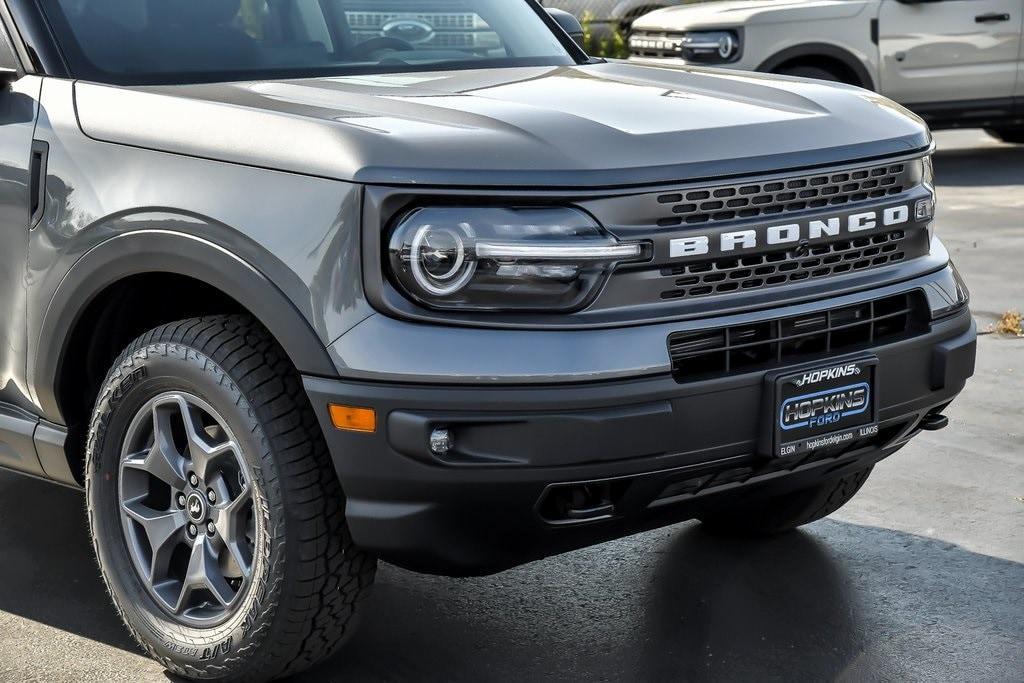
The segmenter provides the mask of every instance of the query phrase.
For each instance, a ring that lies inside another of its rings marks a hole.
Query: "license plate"
[[[773,401],[772,427],[767,431],[772,434],[770,454],[776,457],[790,457],[821,449],[844,445],[878,433],[875,375],[878,360],[872,356],[822,365],[803,370],[778,373],[768,378],[768,388]]]

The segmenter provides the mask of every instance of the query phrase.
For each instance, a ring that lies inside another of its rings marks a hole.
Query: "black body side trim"
[[[807,43],[782,50],[762,63],[756,70],[762,72],[772,72],[786,62],[797,58],[821,56],[829,57],[840,61],[853,72],[860,82],[860,86],[874,91],[875,85],[867,69],[859,59],[848,51],[833,45],[822,43]]]
[[[80,489],[82,483],[79,479],[83,473],[74,474],[71,470],[65,448],[68,433],[65,428],[45,421],[40,421],[35,431],[34,440],[36,452],[43,471],[51,481]]]
[[[1000,125],[1012,126],[1024,124],[1024,103],[1017,99],[1007,97],[978,100],[964,100],[940,102],[910,103],[904,105],[926,120],[932,128],[985,127]]]
[[[33,436],[39,419],[16,407],[0,403],[0,467],[41,477],[46,476],[37,457],[33,442]]]

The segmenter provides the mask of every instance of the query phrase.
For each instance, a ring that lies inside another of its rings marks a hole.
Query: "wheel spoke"
[[[174,442],[171,419],[174,409],[168,410],[168,402],[153,406],[153,443],[147,452],[131,456],[123,461],[123,468],[145,471],[174,489],[184,488],[186,462]]]
[[[252,569],[252,557],[246,537],[246,521],[244,513],[247,505],[251,500],[251,490],[247,484],[233,500],[228,500],[227,488],[221,478],[214,487],[220,501],[225,501],[211,508],[211,518],[217,531],[216,538],[227,548],[232,560],[237,567],[242,577],[248,577]]]
[[[195,410],[182,399],[181,406],[182,414],[188,445],[188,455],[192,462],[193,470],[203,479],[210,479],[220,464],[228,457],[236,455],[236,445],[232,440],[227,440],[221,443],[211,443]]]
[[[230,605],[235,596],[235,591],[231,587],[221,572],[216,552],[207,538],[201,534],[193,544],[188,566],[175,609],[179,614],[189,607],[189,603],[195,592],[206,589],[223,608]]]
[[[184,513],[176,510],[168,511],[155,510],[144,505],[139,499],[124,503],[123,508],[126,514],[143,528],[151,549],[151,559],[148,578],[151,582],[158,578],[159,574],[165,573],[168,562],[176,545],[184,540],[183,531],[187,522]]]

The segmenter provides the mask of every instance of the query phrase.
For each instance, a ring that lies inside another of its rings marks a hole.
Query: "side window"
[[[12,70],[21,73],[22,67],[14,49],[13,44],[5,27],[0,23],[0,69],[8,71]]]
[[[296,20],[299,25],[297,33],[304,38],[306,42],[319,43],[329,52],[333,51],[331,35],[327,22],[318,0],[296,0],[295,5]]]

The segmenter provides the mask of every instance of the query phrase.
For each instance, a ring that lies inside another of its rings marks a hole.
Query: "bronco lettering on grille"
[[[910,222],[911,211],[907,203],[877,211],[868,211],[851,214],[845,217],[828,217],[781,225],[721,233],[718,237],[718,249],[724,253],[736,252],[741,253],[768,246],[799,243],[803,240],[817,240],[830,237],[837,237],[844,232],[853,235],[881,226],[890,227]],[[695,235],[670,240],[670,258],[680,258],[707,255],[711,252],[712,235]]]

